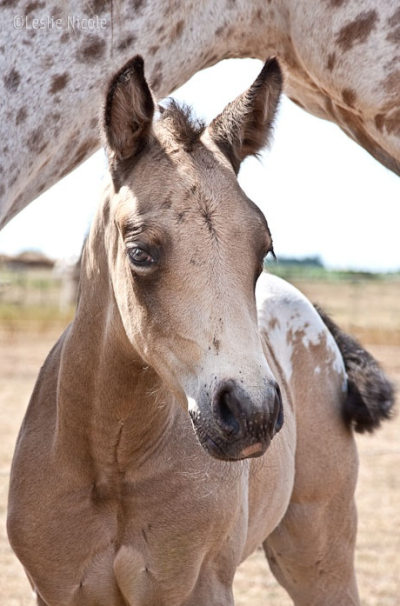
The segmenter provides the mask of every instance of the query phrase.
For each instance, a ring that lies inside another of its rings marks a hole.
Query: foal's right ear
[[[113,78],[110,83],[106,99],[103,121],[103,130],[108,148],[117,158],[122,160],[130,158],[140,152],[147,143],[154,113],[154,103],[152,95],[144,75],[144,62],[142,57],[138,55],[129,61],[125,65]]]

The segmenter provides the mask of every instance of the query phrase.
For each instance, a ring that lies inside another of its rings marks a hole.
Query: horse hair
[[[344,403],[342,411],[343,420],[348,427],[359,433],[372,432],[379,428],[383,420],[389,420],[393,415],[393,410],[395,399],[395,391],[394,387],[377,362],[361,345],[355,338],[343,332],[321,308],[315,305],[315,307],[337,344],[344,361],[348,382],[347,398]]]

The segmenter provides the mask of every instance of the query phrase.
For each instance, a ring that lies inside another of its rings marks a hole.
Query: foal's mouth
[[[249,458],[256,458],[265,454],[270,442],[263,444],[260,442],[256,442],[242,448],[239,444],[230,445],[224,448],[219,445],[214,439],[207,435],[204,442],[200,442],[204,449],[215,458],[227,461],[237,461]]]
[[[270,436],[265,436],[263,441],[254,437],[250,436],[241,439],[231,440],[224,439],[217,433],[211,432],[209,427],[206,432],[196,416],[191,414],[192,422],[196,436],[200,444],[209,455],[216,459],[226,461],[239,461],[248,458],[254,458],[262,456],[269,447],[271,440]]]

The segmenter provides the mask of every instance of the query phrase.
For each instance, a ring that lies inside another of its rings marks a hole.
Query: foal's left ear
[[[146,144],[149,135],[154,113],[154,103],[152,95],[144,75],[144,62],[142,57],[138,55],[129,61],[113,78],[110,83],[106,99],[103,121],[103,129],[109,150],[115,153],[117,159],[128,159],[140,152]]]
[[[282,88],[283,78],[281,69],[277,60],[274,58],[267,60],[260,74],[250,88],[226,107],[220,115],[215,118],[208,128],[208,132],[213,140],[230,161],[236,173],[239,172],[240,164],[247,156],[256,154],[268,144]]]

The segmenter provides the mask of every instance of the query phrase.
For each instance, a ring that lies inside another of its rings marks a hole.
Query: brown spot
[[[345,104],[350,107],[354,107],[357,96],[355,91],[351,89],[347,88],[342,90],[342,98]]]
[[[155,45],[151,47],[150,46],[149,53],[150,54],[154,56],[157,52],[159,50],[159,46],[157,45]]]
[[[11,92],[15,92],[18,88],[20,83],[20,76],[18,72],[13,67],[4,78],[4,84],[6,89]]]
[[[90,128],[93,129],[98,127],[98,118],[92,118],[89,125]]]
[[[399,25],[400,25],[400,8],[399,6],[390,18],[388,18],[387,23],[390,27],[395,27]]]
[[[374,119],[375,125],[378,130],[382,132],[385,120],[385,115],[383,114],[377,114]]]
[[[140,12],[144,7],[146,4],[145,0],[132,0],[131,4],[133,8],[136,12]]]
[[[334,53],[330,53],[328,56],[327,65],[327,69],[330,71],[332,71],[335,65],[336,61],[336,54]]]
[[[95,63],[100,60],[104,56],[106,49],[106,42],[98,36],[93,36],[86,41],[76,55],[78,61],[84,63]]]
[[[63,44],[69,41],[69,34],[66,32],[64,32],[61,36],[60,40]]]
[[[92,14],[97,15],[102,13],[108,10],[112,1],[113,0],[90,0],[87,4],[89,5],[90,11]]]
[[[63,13],[62,9],[58,6],[54,6],[52,9],[51,13],[55,20],[56,19],[62,18],[63,14]]]
[[[157,91],[161,85],[163,80],[161,72],[159,72],[152,77],[150,81],[150,87],[155,91]]]
[[[346,0],[329,0],[329,3],[332,8],[339,8],[348,1]]]
[[[360,117],[356,115],[349,110],[337,106],[337,110],[348,130],[359,144],[363,147],[375,158],[385,166],[400,176],[400,164],[392,157],[375,141],[367,133]],[[398,128],[398,121],[395,121],[395,115],[388,120],[386,117],[385,123],[385,127],[389,121],[389,127]],[[398,120],[400,116],[397,116],[396,120]],[[397,114],[399,114],[400,110],[398,110]]]
[[[5,188],[4,185],[0,185],[0,197],[2,197],[3,196],[5,192]]]
[[[180,37],[182,33],[184,26],[184,22],[183,20],[179,20],[176,24],[172,32],[171,36],[171,40],[175,40],[175,39]]]
[[[162,63],[163,62],[159,61],[155,64],[154,71],[151,78],[150,79],[150,87],[156,90],[161,84],[162,82]]]
[[[207,63],[209,65],[215,64],[219,59],[219,56],[217,54],[213,54],[208,58]]]
[[[382,84],[386,92],[391,93],[395,92],[396,94],[400,89],[400,70],[396,70],[389,73],[389,75],[383,80]]]
[[[280,325],[279,322],[277,318],[274,317],[270,319],[268,325],[270,330],[274,330],[276,328],[280,329]]]
[[[122,41],[118,43],[117,50],[122,51],[126,50],[127,48],[136,42],[136,36],[132,34],[128,34]]]
[[[383,124],[387,133],[391,135],[400,136],[400,110],[397,110],[389,116],[384,117]]]
[[[213,341],[213,345],[216,352],[217,353],[219,353],[221,343],[220,340],[215,337],[214,337]]]
[[[43,142],[43,131],[39,128],[32,132],[31,132],[28,140],[27,145],[30,151],[34,153],[40,154],[47,146],[47,142]]]
[[[393,43],[398,44],[400,41],[400,25],[386,36],[386,40]]]
[[[218,37],[222,34],[224,33],[225,29],[225,27],[223,26],[218,27],[215,31],[215,36]]]
[[[64,74],[60,74],[53,76],[51,85],[49,91],[53,95],[64,89],[70,79],[69,73],[65,72]]]
[[[342,27],[336,36],[336,41],[343,51],[347,51],[353,48],[355,45],[363,43],[367,40],[371,33],[374,29],[379,18],[376,10],[370,10],[359,14],[356,19],[350,22],[346,25]]]
[[[25,107],[24,107],[20,109],[19,110],[17,113],[15,123],[17,127],[19,125],[26,120],[27,115],[27,111]]]
[[[3,0],[0,5],[1,6],[5,8],[11,8],[15,7],[16,8],[19,3],[18,0]]]
[[[99,143],[97,139],[90,139],[92,140],[85,141],[78,149],[75,156],[74,161],[75,166],[79,165],[96,147]]]
[[[29,14],[45,7],[45,2],[36,1],[32,1],[27,4],[25,8],[25,15],[31,15]]]

